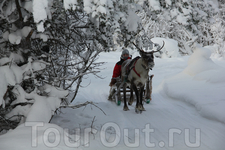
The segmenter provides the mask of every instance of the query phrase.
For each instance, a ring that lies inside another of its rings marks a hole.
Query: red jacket
[[[121,76],[121,67],[122,63],[126,60],[122,59],[118,62],[117,62],[114,68],[112,78],[116,78]],[[128,59],[131,59],[131,57],[128,57]]]

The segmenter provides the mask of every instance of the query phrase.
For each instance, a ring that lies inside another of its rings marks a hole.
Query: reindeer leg
[[[128,105],[132,105],[133,101],[133,89],[131,85],[130,87],[130,98],[128,104]]]
[[[128,105],[127,107],[126,96],[126,90],[127,84],[125,82],[123,86],[123,90],[124,102],[124,106],[123,110],[125,111],[129,110]]]
[[[150,95],[150,102],[152,100],[151,96],[152,92],[152,79],[154,76],[155,75],[151,75],[150,78],[149,87],[150,85],[149,89],[150,93],[149,91]]]
[[[148,92],[145,93],[145,97],[146,103],[150,103],[151,99],[152,100],[151,96],[152,92],[152,79],[154,75],[152,75],[149,77],[148,78],[146,82],[146,91]]]
[[[140,100],[138,109],[142,112],[143,111],[145,111],[145,107],[144,109],[142,101],[143,97],[144,86],[140,87],[140,94],[139,92],[140,96]]]
[[[146,104],[147,103],[151,102],[150,101],[150,86],[149,88],[150,84],[150,80],[148,76],[146,83],[145,97]]]
[[[132,81],[131,86],[135,93],[136,97],[136,103],[135,112],[138,113],[139,113],[139,108],[138,110],[139,102],[139,93],[137,88],[135,84],[134,84]]]

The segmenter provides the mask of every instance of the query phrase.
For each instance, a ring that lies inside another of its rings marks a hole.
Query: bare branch
[[[20,22],[21,21],[23,21],[22,13],[20,7],[19,1],[17,0],[15,0],[16,5],[19,15]]]
[[[95,117],[94,115],[94,117],[91,124],[91,133],[94,134],[92,130],[93,128],[93,124],[95,120],[96,115]]]
[[[89,104],[93,105],[99,109],[106,115],[106,114],[101,108],[96,105],[91,101],[86,101],[86,102],[81,104],[75,105],[71,106],[73,105],[64,106],[66,105],[62,106],[59,107],[61,108],[70,108],[74,109],[86,106]]]

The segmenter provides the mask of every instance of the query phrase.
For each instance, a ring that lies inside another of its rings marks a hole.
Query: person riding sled
[[[120,61],[118,61],[115,65],[114,70],[113,68],[113,73],[111,81],[109,85],[109,86],[113,86],[116,82],[116,79],[121,76],[121,66],[124,61],[128,59],[131,59],[131,57],[128,50],[126,49],[125,48],[122,52],[120,59]]]
[[[122,52],[120,59],[121,60],[117,62],[114,67],[113,72],[113,73],[110,84],[109,83],[110,89],[110,94],[108,98],[110,100],[111,100],[113,95],[111,94],[115,92],[112,92],[112,90],[115,90],[115,86],[114,86],[117,81],[121,76],[121,66],[124,61],[128,59],[131,59],[131,57],[128,50],[126,49],[125,48]]]

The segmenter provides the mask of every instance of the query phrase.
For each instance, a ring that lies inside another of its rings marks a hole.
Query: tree
[[[218,56],[223,56],[224,58],[225,54],[225,24],[225,2],[223,1],[217,1],[219,2],[218,6],[219,4],[220,13],[215,16],[215,20],[214,25],[213,23],[210,27],[212,34],[212,36],[214,40],[214,44],[215,44],[217,48],[215,52],[215,54],[220,55]]]
[[[218,7],[213,1],[209,0],[204,0],[197,1],[193,0],[189,1],[167,0],[154,0],[150,1],[146,1],[142,4],[146,6],[148,11],[143,11],[145,12],[139,14],[142,19],[142,23],[145,30],[150,38],[157,37],[161,37],[174,39],[178,41],[180,52],[184,54],[191,54],[192,52],[191,48],[195,42],[201,43],[204,46],[208,45],[212,45],[216,43],[216,38],[214,38],[212,28],[211,30],[212,24],[216,24],[216,18],[223,20],[219,15],[221,12]],[[224,35],[224,30],[220,33]],[[220,7],[225,8],[221,4]],[[224,37],[220,39],[224,39]]]
[[[13,128],[25,121],[35,121],[36,116],[49,116],[41,121],[47,122],[50,120],[51,112],[57,109],[61,103],[66,104],[71,103],[75,98],[84,76],[91,73],[97,76],[98,68],[102,63],[96,63],[99,52],[113,50],[114,42],[114,37],[116,33],[121,45],[128,45],[129,41],[135,38],[140,21],[134,12],[140,8],[132,1],[115,0],[111,1],[74,1],[74,3],[67,5],[61,1],[32,0],[34,1],[15,0],[3,1],[0,6],[1,15],[0,22],[0,45],[1,57],[0,62],[1,68],[4,68],[2,72],[10,72],[9,75],[13,77],[12,82],[5,80],[6,76],[2,74],[3,89],[0,93],[1,97],[0,106],[1,124],[5,127]],[[34,111],[40,101],[44,110],[37,112]],[[51,105],[51,107],[45,108],[46,105]],[[69,90],[70,96],[69,98],[67,90]],[[134,14],[135,19],[131,18]],[[14,72],[21,72],[19,74]],[[13,80],[18,78],[20,80]]]

